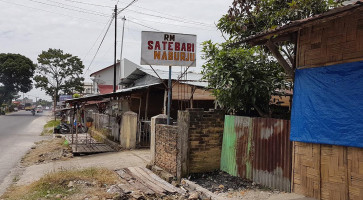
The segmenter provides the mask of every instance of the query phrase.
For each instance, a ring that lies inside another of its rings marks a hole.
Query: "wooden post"
[[[76,120],[75,126],[76,132],[76,151],[78,151],[78,127],[79,113],[79,109],[77,104]],[[73,130],[73,126],[72,124],[72,128]]]
[[[149,102],[149,98],[150,88],[148,88],[147,93],[146,99],[145,114],[145,119],[149,118],[147,117],[148,115],[148,110]]]
[[[139,107],[138,116],[138,120],[140,120],[141,110],[142,101],[142,97],[140,97],[139,100]]]
[[[195,86],[191,88],[191,92],[190,103],[190,108],[194,108],[193,103],[194,94],[196,90],[196,86]]]
[[[294,76],[294,72],[290,64],[288,64],[288,63],[283,56],[282,56],[277,47],[272,41],[268,40],[266,44],[265,44],[277,60],[284,69],[286,74],[290,77],[293,78]]]
[[[168,93],[167,95],[168,91],[166,90],[165,89],[164,96],[164,101],[163,110],[163,114],[167,114],[166,111],[166,106],[167,102],[166,104],[167,100],[167,97]]]
[[[75,112],[75,105],[74,105],[72,110],[71,113],[70,130],[71,128],[70,132],[71,130],[72,140],[72,144],[74,144],[74,132],[73,127]]]

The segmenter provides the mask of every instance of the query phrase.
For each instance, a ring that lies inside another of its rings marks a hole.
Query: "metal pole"
[[[57,100],[57,93],[55,89],[54,94],[54,102],[53,106],[54,104],[53,111],[54,117],[54,121],[56,121],[56,106],[57,102],[56,104]]]
[[[76,133],[76,151],[78,151],[78,130],[79,116],[79,106],[77,103],[76,121],[75,125]],[[73,129],[73,126],[72,127]]]
[[[115,5],[115,11],[114,9],[115,14],[114,12],[115,16],[115,37],[114,52],[114,79],[113,88],[113,92],[116,92],[116,64],[117,60],[116,60],[117,44],[117,5]]]
[[[74,132],[73,128],[75,115],[76,105],[74,104],[73,108],[70,113],[71,114],[70,129],[72,137],[72,146],[74,143]]]
[[[122,18],[123,22],[122,36],[121,45],[120,60],[121,62],[122,60],[123,55],[123,51],[124,37],[124,33],[125,23],[126,19],[125,16]],[[120,71],[121,73],[121,70]]]
[[[168,87],[168,100],[167,115],[167,124],[170,125],[171,125],[170,115],[171,107],[171,100],[172,96],[171,93],[172,89],[171,76],[172,68],[173,67],[169,66],[169,72]]]

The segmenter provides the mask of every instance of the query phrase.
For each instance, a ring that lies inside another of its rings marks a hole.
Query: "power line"
[[[51,4],[46,3],[34,0],[27,0],[30,1],[40,4],[51,6],[53,6],[65,9],[74,11],[79,12],[90,14],[95,15],[101,16],[104,17],[109,15],[104,14],[100,14],[92,12],[89,12],[84,10],[69,8],[62,6]]]
[[[96,44],[99,39],[102,35],[102,34],[107,27],[110,22],[113,18],[113,16],[111,16],[111,17],[107,22],[102,30],[93,44],[87,53],[84,57],[83,60],[85,60],[85,59]]]
[[[209,24],[197,21],[191,19],[183,18],[179,16],[172,15],[164,13],[151,9],[143,7],[136,5],[133,6],[139,8],[140,8],[145,10],[157,13],[168,16],[173,17],[174,19],[178,19],[178,20],[182,19],[184,22],[188,23],[188,21],[194,23],[194,24],[198,24],[202,25],[215,27],[214,24]],[[134,11],[135,10],[129,9],[130,11]],[[169,18],[167,19],[174,20],[172,19]],[[122,4],[127,4],[125,3],[124,3]],[[162,17],[161,15],[160,17]]]
[[[201,22],[192,20],[190,19],[188,19],[177,16],[164,13],[154,10],[150,9],[135,5],[135,7],[136,7],[146,10],[157,13],[168,16],[173,17],[177,19],[183,19],[185,21],[189,21],[200,24],[203,24],[207,26],[214,26],[214,25]]]
[[[90,3],[86,2],[79,1],[73,0],[63,0],[66,1],[75,3],[88,5],[101,7],[110,8],[114,8],[111,6],[103,5]]]
[[[151,29],[152,30],[159,31],[161,30],[156,29],[151,27],[137,22],[130,20],[127,21],[134,23],[135,24],[137,24],[144,27]]]
[[[176,21],[184,23],[191,24],[199,25],[207,27],[211,27],[210,25],[202,24],[203,23],[189,22],[183,20],[177,19],[175,19],[171,18],[158,15],[151,14],[147,13],[145,13],[138,11],[130,9],[128,10],[139,14],[155,17],[169,20]]]
[[[119,11],[118,10],[117,15],[121,13],[123,11],[129,7],[133,4],[137,2],[139,0],[132,0],[129,4]]]
[[[54,12],[47,10],[42,9],[29,6],[17,3],[4,1],[5,0],[0,0],[2,2],[15,5],[24,7],[32,9],[41,11],[50,13],[54,14],[61,15],[73,18],[85,20],[92,22],[98,23],[102,23],[103,25],[103,22],[96,21],[80,17],[78,17],[74,16],[61,13],[55,12]]]
[[[161,24],[159,23],[163,24],[167,24],[177,26],[189,28],[198,29],[209,31],[215,31],[216,29],[215,30],[206,28],[202,28],[197,26],[188,26],[177,24],[170,23],[158,21],[149,20],[145,19],[140,19],[132,17],[131,18],[138,21],[144,21],[156,23]]]
[[[108,32],[114,19],[114,15],[112,18],[113,19],[111,19],[107,29],[98,48],[89,66],[85,72],[85,74],[87,73],[94,61],[94,60],[96,57],[101,47]]]
[[[79,7],[72,5],[61,3],[57,1],[51,0],[47,0],[47,1],[59,4],[67,7],[74,8],[78,9],[82,11],[86,11],[90,13],[99,13],[101,15],[106,15],[106,14],[101,12],[88,9],[82,8],[84,7]],[[56,6],[58,5],[53,5]]]

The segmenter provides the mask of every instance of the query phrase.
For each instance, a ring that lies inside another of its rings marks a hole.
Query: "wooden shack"
[[[268,31],[258,34],[243,41],[252,45],[266,45],[284,68],[287,73],[293,76],[296,71],[300,69],[305,69],[351,63],[363,60],[363,9],[362,2],[359,1],[353,4],[331,10],[327,12],[313,17],[292,22],[287,25]],[[293,160],[292,167],[293,171],[292,182],[292,191],[296,193],[301,194],[318,199],[363,199],[363,149],[346,145],[338,145],[315,142],[314,143],[300,142],[293,142]],[[287,62],[278,50],[279,43],[288,41],[294,43],[296,47],[294,64]],[[353,114],[362,115],[361,111],[363,103],[356,108]],[[359,124],[350,124],[352,128],[362,126],[363,118]],[[361,84],[363,77],[358,77]],[[352,112],[350,109],[346,112]],[[322,113],[316,113],[317,116]],[[333,141],[337,143],[342,141]],[[295,92],[299,92],[294,90],[294,98]],[[343,96],[346,94],[339,94]]]

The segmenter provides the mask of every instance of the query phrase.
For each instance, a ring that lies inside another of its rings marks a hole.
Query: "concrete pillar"
[[[167,115],[163,114],[162,114],[155,116],[151,118],[151,127],[150,144],[151,162],[150,164],[154,165],[155,163],[155,155],[156,151],[155,146],[156,144],[155,139],[156,124],[167,124]]]
[[[120,136],[120,143],[122,148],[128,149],[132,149],[136,148],[136,140],[137,128],[137,124],[138,118],[136,113],[132,112],[125,112],[122,117],[121,129]]]

